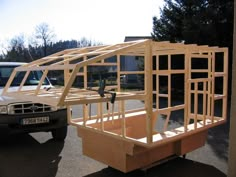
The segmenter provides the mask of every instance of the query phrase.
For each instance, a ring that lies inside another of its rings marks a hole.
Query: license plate
[[[38,117],[34,118],[30,118],[22,119],[22,125],[27,125],[36,124],[49,123],[49,117]]]

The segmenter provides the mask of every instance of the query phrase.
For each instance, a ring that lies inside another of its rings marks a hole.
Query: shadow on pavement
[[[87,177],[139,177],[212,177],[226,177],[226,175],[216,168],[212,166],[205,164],[186,159],[184,159],[179,157],[175,159],[154,167],[145,171],[139,170],[134,171],[126,174],[111,168],[106,168],[100,171],[86,176]]]
[[[34,138],[27,134],[19,135],[10,136],[4,139],[1,139],[0,146],[0,177],[55,177],[58,169],[58,164],[61,160],[61,156],[59,155],[62,150],[64,146],[64,142],[57,142],[50,139],[44,143],[40,143],[34,139]]]
[[[228,161],[228,154],[229,140],[230,122],[230,100],[228,100],[227,116],[227,122],[224,124],[213,128],[208,130],[208,136],[207,143],[212,146],[212,148],[217,156],[226,161]],[[222,112],[218,110],[222,110],[216,107],[215,109],[216,115],[221,115],[222,113]]]
[[[228,108],[227,113],[228,116],[227,121],[226,123],[219,126],[214,127],[209,129],[208,132],[207,142],[206,143],[211,146],[212,149],[218,158],[225,160],[227,163],[228,159],[228,155],[229,139],[229,135],[230,119],[229,114],[230,116],[230,108]],[[180,110],[172,112],[169,123],[169,129],[172,129],[177,127],[181,125],[183,125],[184,112],[183,110]],[[215,105],[215,115],[218,116],[222,116],[222,105],[219,103]],[[163,124],[162,122],[165,121],[165,116],[161,116],[163,117],[160,117],[160,122]],[[178,100],[173,100],[173,103],[178,105],[181,102]],[[160,103],[162,106],[166,104],[165,101],[167,100],[162,100]],[[198,105],[200,106],[198,107],[202,109],[202,105]]]
[[[224,124],[213,128],[208,131],[208,136],[207,143],[212,146],[212,148],[216,155],[222,159],[225,159],[223,160],[228,161],[228,156],[229,138],[229,120],[228,122]]]

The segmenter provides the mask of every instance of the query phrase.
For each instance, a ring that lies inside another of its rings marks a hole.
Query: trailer
[[[78,135],[82,140],[83,154],[108,165],[123,172],[129,172],[141,168],[170,157],[184,155],[205,145],[208,129],[226,123],[227,111],[228,54],[228,48],[212,47],[202,45],[164,42],[158,42],[147,39],[109,45],[85,47],[65,50],[29,63],[14,70],[4,90],[3,95],[37,102],[55,106],[67,107],[68,124],[76,127]],[[36,70],[44,71],[36,90],[22,90],[29,73]],[[122,79],[123,75],[136,75],[138,79],[137,85],[139,89],[126,89],[122,87]],[[49,89],[41,89],[45,78],[53,74],[62,77],[60,85]],[[126,71],[122,66],[122,61],[133,56],[140,66],[134,71]],[[20,87],[16,90],[9,89],[13,80],[20,73],[24,74]],[[143,102],[143,106],[133,109],[127,108],[127,103],[133,100]],[[170,126],[170,122],[177,113],[178,123],[176,127]],[[73,117],[71,112],[79,109],[83,110],[79,117]],[[106,73],[112,73],[111,77],[105,77]],[[110,82],[109,78],[114,78]]]

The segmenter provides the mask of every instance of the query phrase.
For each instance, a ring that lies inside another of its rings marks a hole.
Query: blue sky
[[[152,16],[159,16],[159,10],[163,5],[163,0],[83,0],[0,0],[0,44],[4,43],[11,38],[20,34],[24,34],[28,38],[34,32],[35,26],[43,22],[47,22],[57,35],[56,40],[62,40],[79,39],[83,37],[106,44],[110,44],[124,41],[124,36],[148,36],[152,31]]]

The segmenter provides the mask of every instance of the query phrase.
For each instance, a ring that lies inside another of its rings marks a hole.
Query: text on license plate
[[[22,124],[24,125],[39,124],[44,123],[48,123],[49,121],[49,117],[38,117],[34,118],[27,118],[22,120]]]

